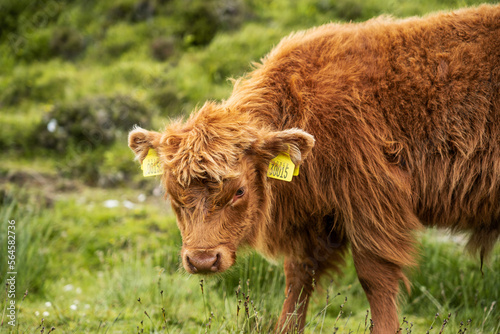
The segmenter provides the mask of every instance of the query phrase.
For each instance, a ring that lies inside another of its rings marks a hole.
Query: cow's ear
[[[156,149],[159,145],[161,134],[154,131],[150,131],[143,129],[139,127],[135,127],[129,134],[128,139],[128,144],[131,149],[135,154],[137,159],[141,164],[147,154],[150,148]]]
[[[295,165],[300,165],[307,157],[310,154],[315,142],[314,136],[300,129],[295,128],[281,131],[261,131],[258,136],[257,140],[254,144],[254,148],[257,153],[267,160],[271,160],[279,154],[282,153],[288,153],[292,161]]]

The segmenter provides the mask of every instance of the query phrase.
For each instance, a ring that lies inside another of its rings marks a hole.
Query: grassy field
[[[464,1],[296,0],[236,0],[214,1],[192,0],[47,1],[5,0],[0,5],[0,148],[2,152],[0,170],[0,277],[0,333],[269,333],[277,319],[284,296],[284,278],[280,262],[274,265],[249,250],[239,254],[238,265],[228,273],[217,277],[188,276],[179,265],[180,236],[174,217],[155,178],[144,179],[126,144],[126,136],[133,123],[158,130],[171,118],[184,116],[207,99],[219,100],[229,96],[232,87],[227,77],[237,77],[250,70],[252,61],[256,61],[289,32],[332,21],[362,21],[383,13],[403,17],[475,4],[479,1]],[[448,236],[441,231],[429,230],[422,234],[420,266],[408,274],[413,283],[411,294],[403,293],[401,299],[401,326],[404,333],[500,333],[500,249],[498,245],[481,273],[479,260],[464,253],[464,236]],[[352,262],[348,256],[344,275],[322,281],[312,299],[307,321],[306,333],[369,333],[370,319],[366,298],[357,280]],[[15,226],[15,285],[7,286],[8,272],[8,226]],[[16,326],[9,326],[9,307],[11,299],[16,301]],[[15,288],[15,298],[9,297]]]
[[[1,230],[6,232],[8,220],[16,220],[16,248],[18,327],[10,329],[4,316],[2,328],[13,333],[38,333],[43,325],[48,330],[53,326],[59,332],[118,333],[122,332],[171,333],[230,333],[241,332],[267,333],[277,319],[283,299],[284,277],[279,264],[270,264],[254,253],[242,254],[237,267],[221,277],[202,277],[188,275],[179,268],[178,253],[181,241],[173,216],[161,197],[138,190],[90,188],[77,182],[62,185],[45,175],[22,174],[27,183],[39,183],[35,186],[12,187],[1,210]],[[499,299],[498,274],[500,267],[500,251],[498,247],[482,275],[477,260],[463,254],[463,239],[452,238],[432,229],[422,235],[422,255],[420,268],[409,274],[414,283],[411,295],[404,294],[401,313],[408,323],[401,323],[405,333],[422,333],[431,328],[430,333],[440,333],[446,319],[445,333],[458,333],[466,328],[472,333],[497,333],[500,329],[497,303]],[[349,259],[343,277],[325,281],[313,298],[308,320],[307,333],[329,333],[338,327],[338,333],[368,333],[369,321],[367,300],[357,281],[353,265]],[[6,298],[2,298],[1,310],[5,313]],[[5,262],[0,265],[3,274],[7,270]],[[6,244],[5,235],[1,234],[0,242]],[[53,193],[51,187],[63,188]],[[47,193],[56,194],[49,199]]]

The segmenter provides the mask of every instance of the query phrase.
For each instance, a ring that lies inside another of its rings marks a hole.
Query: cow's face
[[[156,149],[164,169],[162,181],[177,217],[177,221],[183,240],[181,255],[184,267],[189,273],[213,273],[225,271],[235,263],[237,248],[247,245],[258,248],[259,234],[265,224],[269,223],[273,199],[269,182],[266,175],[270,160],[282,152],[288,152],[294,164],[300,164],[310,152],[314,144],[314,138],[302,130],[294,129],[282,131],[272,131],[248,126],[239,119],[233,119],[230,112],[195,116],[186,123],[174,123],[162,134],[137,128],[129,134],[129,145],[141,162],[150,148]]]
[[[265,219],[266,213],[264,209],[265,187],[258,172],[254,169],[252,159],[248,157],[242,157],[240,163],[230,177],[219,180],[209,179],[192,179],[189,185],[184,186],[176,180],[171,171],[167,171],[166,188],[173,208],[176,214],[178,225],[182,235],[183,244],[181,255],[184,267],[189,273],[200,273],[223,272],[234,264],[238,247],[242,245],[254,244],[259,223]]]

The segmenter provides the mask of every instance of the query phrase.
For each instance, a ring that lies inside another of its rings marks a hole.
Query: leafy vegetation
[[[228,97],[231,91],[230,77],[238,77],[252,69],[251,63],[260,59],[284,36],[293,31],[333,21],[362,21],[384,13],[401,17],[476,4],[477,0],[397,0],[393,1],[361,0],[119,0],[115,1],[5,0],[0,5],[0,108],[2,164],[0,168],[0,281],[5,288],[7,267],[4,255],[8,220],[16,220],[16,282],[17,328],[7,325],[5,289],[0,300],[0,331],[16,333],[50,331],[54,326],[57,333],[81,332],[222,333],[249,332],[266,333],[273,328],[283,300],[284,279],[280,265],[270,263],[253,253],[240,255],[239,265],[223,277],[190,277],[180,269],[178,256],[181,240],[172,213],[165,203],[157,180],[143,178],[126,144],[127,131],[135,124],[160,130],[170,118],[184,117],[207,99],[221,100]],[[481,275],[478,261],[463,254],[462,239],[445,237],[439,232],[431,231],[423,234],[421,267],[409,274],[414,283],[411,295],[404,294],[401,313],[407,318],[402,323],[403,333],[465,333],[498,333],[500,329],[498,275],[500,271],[500,251],[497,247],[489,264]],[[307,332],[369,332],[368,304],[356,277],[352,263],[348,259],[344,277],[322,283],[323,291],[314,295],[308,319]]]

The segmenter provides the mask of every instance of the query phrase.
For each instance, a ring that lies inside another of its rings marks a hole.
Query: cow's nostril
[[[211,270],[212,272],[216,272],[219,271],[220,262],[221,254],[219,253],[216,254],[216,259],[214,263],[212,265]]]
[[[191,262],[189,256],[186,256],[186,260],[189,267],[193,273],[197,273],[198,270],[197,269]]]

